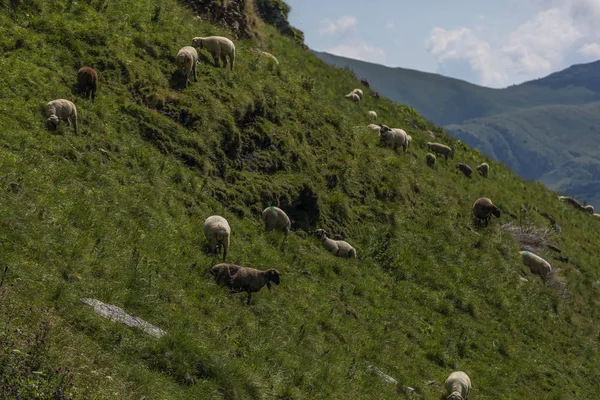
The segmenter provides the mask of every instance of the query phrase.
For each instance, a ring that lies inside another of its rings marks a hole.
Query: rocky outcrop
[[[280,0],[255,0],[258,13],[265,22],[276,27],[282,34],[293,38],[302,45],[304,41],[304,36],[303,32],[291,26],[288,21],[288,15],[290,11],[290,7],[284,2]]]

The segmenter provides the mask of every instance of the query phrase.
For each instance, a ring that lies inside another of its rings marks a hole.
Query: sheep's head
[[[500,218],[501,213],[500,209],[496,206],[494,206],[492,213],[495,217]]]
[[[56,115],[52,115],[47,119],[46,124],[47,129],[52,130],[56,130],[59,123],[60,122],[58,117]]]
[[[321,240],[326,239],[329,234],[328,232],[327,232],[323,229],[317,229],[315,232],[316,236]]]
[[[445,398],[448,400],[464,400],[463,396],[460,393],[456,391],[452,393],[447,397]]]
[[[201,37],[196,37],[192,39],[192,46],[195,47],[199,47],[201,50],[203,47],[203,38]]]
[[[269,269],[271,270],[266,271],[266,275],[270,282],[272,282],[279,286],[280,282],[280,273],[278,270],[274,269]]]
[[[594,207],[591,205],[587,205],[586,207],[585,205],[585,210],[590,213],[593,214],[594,212]]]

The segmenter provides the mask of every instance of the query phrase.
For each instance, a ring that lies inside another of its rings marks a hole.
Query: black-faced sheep
[[[446,399],[451,400],[468,400],[468,395],[472,387],[470,379],[467,374],[461,371],[455,371],[450,374],[446,380],[444,386],[448,394]]]
[[[535,254],[528,251],[521,251],[520,254],[521,254],[524,265],[528,266],[531,272],[541,276],[543,280],[547,279],[552,271],[551,265],[545,260],[539,256]]]
[[[204,223],[204,230],[205,236],[211,247],[212,252],[218,254],[223,248],[223,259],[225,261],[230,244],[231,229],[226,219],[218,215],[214,215],[207,218]]]
[[[486,178],[488,177],[489,169],[489,164],[485,163],[481,163],[477,168],[477,170],[482,177]]]
[[[367,79],[363,78],[362,80],[361,78],[361,83],[368,88],[370,88],[370,87],[369,83]]]
[[[494,205],[490,199],[485,197],[483,197],[476,200],[472,206],[472,210],[476,220],[480,221],[484,221],[486,225],[493,214],[496,218],[500,218],[501,213],[498,207]]]
[[[276,230],[284,233],[285,236],[288,236],[291,226],[291,222],[289,218],[285,212],[281,209],[277,207],[273,206],[268,206],[262,213],[262,219],[265,225],[266,231]]]
[[[271,282],[280,285],[280,273],[276,269],[272,269],[265,271],[261,271],[253,268],[240,266],[239,265],[223,263],[215,265],[210,270],[216,281],[219,284],[228,286],[232,291],[237,292],[245,291],[248,293],[247,304],[250,303],[252,293],[260,291],[265,284],[270,291],[271,289]]]
[[[580,202],[573,198],[568,196],[558,196],[559,200],[563,201],[582,211],[590,212],[589,211],[589,210],[584,207]]]
[[[593,214],[594,214],[594,207],[591,205],[586,205],[584,208],[585,211],[590,213]]]
[[[324,248],[331,253],[339,257],[353,258],[357,257],[355,248],[354,248],[348,243],[342,240],[333,240],[328,238],[329,233],[322,229],[317,229],[315,233],[322,242]]]
[[[194,79],[197,83],[197,72],[198,54],[195,48],[191,46],[185,46],[178,51],[176,58],[176,64],[178,68],[184,72],[185,78],[185,87],[187,87],[190,80],[190,75],[192,71],[193,73]]]
[[[380,128],[380,143],[384,146],[389,147],[395,150],[399,147],[402,147],[405,152],[408,150],[408,142],[407,133],[403,129],[397,128],[390,128],[385,125],[379,124]]]
[[[427,146],[430,151],[437,155],[442,155],[447,159],[449,158],[447,157],[453,158],[454,154],[454,153],[451,147],[438,143],[427,142]]]
[[[86,99],[91,96],[92,101],[96,100],[95,99],[96,93],[98,86],[98,74],[93,68],[89,67],[83,67],[77,72],[78,84],[80,89],[84,94]]]
[[[213,56],[216,67],[220,67],[219,59],[223,62],[223,67],[226,68],[227,64],[227,60],[229,57],[230,69],[233,71],[235,60],[235,44],[228,38],[220,36],[211,36],[209,37],[196,37],[192,39],[192,46],[202,49],[207,49],[211,54]]]
[[[436,161],[436,157],[434,154],[430,153],[429,152],[426,156],[426,162],[429,167],[433,167]]]
[[[75,104],[68,100],[64,99],[59,99],[48,102],[46,109],[46,114],[47,118],[46,125],[47,129],[52,130],[56,130],[60,122],[61,121],[65,121],[68,125],[73,124],[76,134],[78,133],[77,118],[77,110]]]
[[[468,164],[464,163],[458,163],[457,167],[466,177],[470,177],[472,173],[472,169]]]

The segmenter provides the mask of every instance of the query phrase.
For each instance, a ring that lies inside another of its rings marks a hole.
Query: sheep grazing
[[[466,177],[470,177],[472,173],[472,169],[468,164],[464,163],[459,163],[458,162],[457,167]]]
[[[223,251],[223,259],[225,261],[230,244],[231,229],[226,219],[218,215],[214,215],[207,218],[204,223],[204,230],[205,236],[211,247],[213,253],[219,254],[222,247]]]
[[[355,258],[357,257],[355,248],[354,248],[348,243],[342,240],[333,240],[328,238],[329,233],[322,229],[317,229],[315,233],[322,242],[324,248],[335,256],[349,258]]]
[[[370,85],[367,79],[363,78],[360,82],[365,86],[368,88],[370,88]]]
[[[408,147],[409,149],[411,142],[412,144],[412,138],[411,136],[407,134],[406,137],[406,151],[408,151]]]
[[[226,68],[227,64],[227,58],[229,58],[231,72],[233,71],[235,60],[235,45],[230,39],[219,36],[211,36],[209,37],[196,37],[192,39],[192,46],[202,49],[206,49],[210,52],[214,59],[216,67],[220,67],[219,59],[223,62],[223,67]]]
[[[375,120],[377,119],[377,113],[374,111],[369,111],[368,114],[370,119]]]
[[[427,146],[430,151],[437,155],[443,155],[447,160],[449,155],[451,159],[452,157],[453,159],[454,153],[451,147],[438,143],[427,142]]]
[[[277,65],[279,65],[279,61],[278,60],[275,56],[268,52],[260,50],[257,49],[258,54],[259,54],[266,57],[270,59]]]
[[[594,207],[591,205],[586,205],[584,208],[585,211],[590,213],[593,214],[594,214]]]
[[[83,67],[77,72],[78,84],[80,89],[85,95],[86,100],[89,96],[94,102],[96,93],[98,86],[98,74],[93,68],[89,67]]]
[[[265,284],[271,292],[271,282],[280,285],[280,273],[275,269],[270,269],[266,271],[261,271],[253,268],[240,266],[239,265],[223,263],[213,266],[210,271],[218,284],[225,285],[235,292],[240,292],[244,291],[248,293],[247,304],[250,303],[252,293],[260,291]]]
[[[360,89],[356,88],[352,90],[351,93],[353,93],[357,94],[360,98],[362,101],[363,97],[363,91]]]
[[[284,233],[285,236],[288,236],[291,226],[291,222],[289,218],[285,212],[281,209],[277,207],[273,206],[269,206],[263,210],[262,215],[262,219],[265,225],[266,231],[276,230]]]
[[[352,92],[344,96],[346,98],[352,101],[356,104],[359,104],[361,99],[360,98],[356,93]]]
[[[391,148],[395,150],[399,147],[402,147],[405,153],[408,149],[408,142],[407,133],[403,129],[397,128],[389,128],[388,126],[380,124],[380,143],[385,146]]]
[[[477,170],[482,177],[486,178],[488,177],[489,169],[489,164],[485,163],[481,163],[477,168]]]
[[[490,199],[485,197],[483,197],[476,200],[473,205],[472,208],[473,213],[477,221],[484,221],[486,226],[490,219],[492,215],[497,216],[495,217],[500,218],[501,213],[498,207],[494,205]]]
[[[549,277],[552,270],[551,265],[545,260],[539,256],[535,254],[528,251],[520,251],[522,258],[523,264],[529,267],[530,271],[534,274],[540,275],[544,281]]]
[[[576,208],[583,211],[587,211],[589,212],[580,202],[573,198],[568,196],[558,196],[559,200],[563,201],[570,204],[571,205]]]
[[[434,154],[430,153],[429,152],[426,156],[426,162],[429,167],[433,167],[436,161],[436,157]]]
[[[179,50],[176,56],[176,64],[179,70],[183,70],[185,77],[185,87],[187,87],[190,80],[190,75],[192,71],[193,73],[194,79],[197,83],[197,72],[198,54],[195,48],[191,46],[185,46]]]
[[[448,394],[446,399],[451,400],[468,400],[468,394],[472,387],[470,377],[464,372],[460,371],[456,371],[451,373],[445,381],[444,386]]]
[[[593,216],[599,218],[600,218],[600,214],[598,213],[593,213]]]
[[[379,136],[381,127],[379,125],[375,124],[370,124],[366,127],[368,128],[374,132]]]
[[[64,121],[70,126],[72,122],[76,134],[78,133],[77,118],[77,110],[74,103],[65,99],[57,99],[47,103],[46,112],[47,119],[46,124],[47,129],[52,130],[56,130],[61,120]]]

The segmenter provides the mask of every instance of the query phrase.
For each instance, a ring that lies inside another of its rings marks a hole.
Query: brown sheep
[[[240,266],[233,264],[223,263],[213,266],[210,270],[216,281],[219,284],[228,286],[232,291],[237,292],[245,291],[248,293],[247,304],[250,303],[252,293],[260,291],[265,284],[271,292],[271,282],[280,285],[280,273],[275,269],[270,269],[266,271],[261,271],[253,268]]]
[[[480,174],[482,176],[485,178],[489,177],[488,176],[489,170],[489,164],[485,163],[481,163],[477,168],[477,170]]]
[[[96,93],[98,86],[98,74],[93,68],[89,67],[82,67],[77,74],[78,82],[80,90],[85,93],[86,100],[90,95],[93,102],[95,99]]]
[[[476,200],[472,207],[473,213],[477,221],[483,220],[487,226],[487,224],[492,215],[496,216],[498,218],[500,217],[501,213],[498,207],[494,205],[490,199],[485,197],[483,197]]]
[[[470,177],[472,173],[472,168],[468,165],[465,163],[458,163],[457,167],[466,177]]]
[[[436,161],[436,157],[434,154],[430,153],[429,152],[426,156],[426,162],[429,167],[433,167]]]

